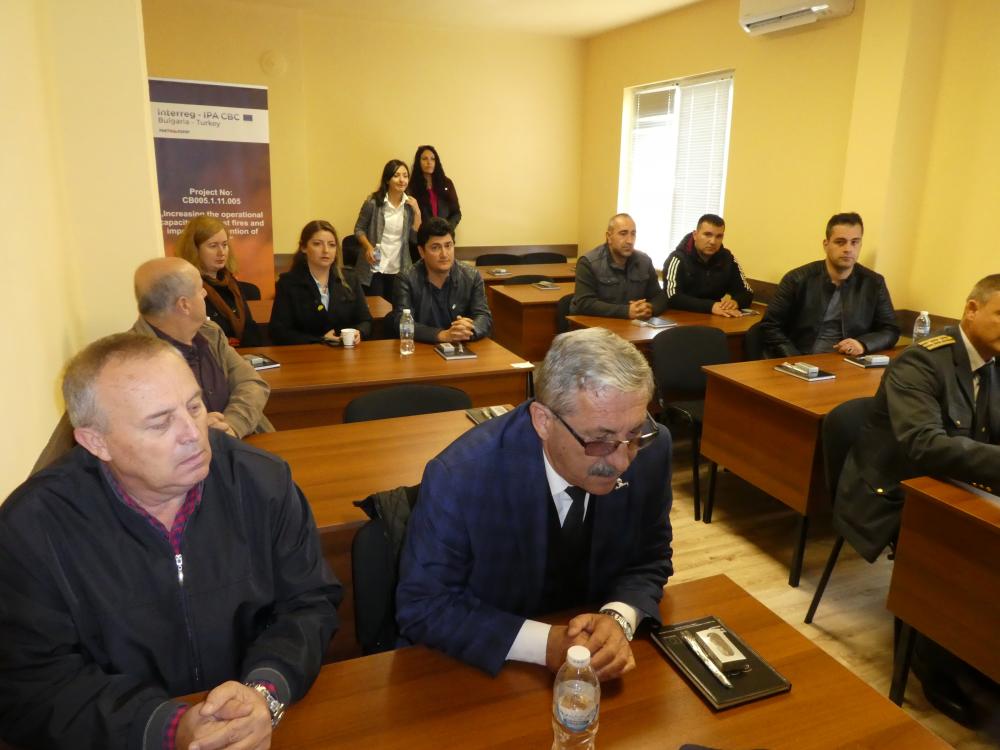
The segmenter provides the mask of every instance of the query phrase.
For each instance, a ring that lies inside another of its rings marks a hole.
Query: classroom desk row
[[[917,750],[944,750],[948,746],[727,578],[722,575],[666,587],[660,610],[664,622],[675,623],[714,614],[792,683],[792,691],[722,711],[713,711],[645,636],[632,642],[637,669],[602,687],[598,744],[602,748],[676,748],[689,743],[718,748],[765,747],[774,750],[813,750],[850,747]],[[438,652],[418,646],[326,665],[304,700],[290,708],[272,738],[272,750],[358,748],[507,748],[548,747],[551,743],[551,675],[539,666],[509,663],[495,679]]]

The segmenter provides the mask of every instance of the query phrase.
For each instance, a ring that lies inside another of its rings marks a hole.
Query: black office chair
[[[570,313],[570,308],[574,295],[573,293],[562,296],[557,302],[556,315],[556,329],[557,333],[564,333],[570,330],[570,326],[567,317]]]
[[[465,392],[457,388],[449,386],[418,384],[405,384],[377,390],[357,396],[348,403],[344,411],[344,423],[350,423],[471,408],[473,403]]]
[[[251,282],[237,281],[238,286],[241,294],[246,301],[252,301],[261,300],[261,292],[259,287]]]
[[[763,336],[760,322],[757,322],[748,329],[745,335],[743,343],[744,356],[747,361],[761,360],[765,358]]]
[[[566,256],[560,253],[552,252],[535,252],[526,254],[523,256],[523,263],[528,264],[539,264],[562,263],[566,263],[568,260]]]
[[[524,256],[501,253],[490,253],[481,255],[476,258],[476,266],[493,266],[522,265]]]
[[[874,402],[874,397],[864,397],[851,400],[834,407],[825,417],[821,426],[821,433],[826,483],[831,502],[835,500],[840,473],[857,436],[868,417]],[[813,619],[845,540],[843,536],[838,535],[836,539],[805,618],[805,623],[811,623]]]
[[[668,418],[680,417],[691,426],[694,517],[696,521],[701,519],[700,476],[700,441],[704,410],[706,379],[701,366],[728,363],[730,359],[726,336],[720,329],[704,326],[682,326],[665,330],[656,335],[652,343],[652,365],[659,393],[660,404]],[[716,464],[711,462],[712,482],[717,470]],[[711,521],[706,507],[706,523]]]
[[[354,268],[362,250],[360,242],[355,235],[351,234],[342,238],[341,243],[341,249],[344,266]]]
[[[356,637],[363,653],[367,655],[394,649],[398,636],[395,618],[395,592],[398,579],[399,560],[411,511],[418,499],[419,485],[374,494],[356,504],[371,518],[355,534],[351,547],[353,592],[354,596]]]
[[[553,279],[545,275],[531,274],[525,274],[521,275],[516,275],[502,279],[497,283],[501,285],[508,285],[531,284],[544,281],[552,283]]]

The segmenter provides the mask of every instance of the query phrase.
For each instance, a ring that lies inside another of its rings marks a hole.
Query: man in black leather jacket
[[[769,355],[774,357],[826,352],[837,352],[851,357],[894,347],[900,333],[891,299],[883,276],[857,263],[862,244],[863,222],[857,213],[835,214],[828,222],[823,244],[827,257],[792,270],[783,277],[761,323],[764,342]]]

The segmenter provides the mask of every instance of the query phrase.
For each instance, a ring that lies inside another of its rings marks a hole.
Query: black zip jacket
[[[0,737],[17,746],[65,749],[160,747],[164,725],[177,706],[170,698],[213,688],[225,681],[262,677],[274,683],[283,702],[300,700],[314,681],[336,624],[341,588],[324,561],[310,507],[293,484],[285,461],[210,429],[213,457],[200,504],[188,521],[181,546],[183,582],[170,543],[113,493],[95,457],[81,447],[21,485],[0,508]]]
[[[358,278],[353,269],[344,268],[343,273],[353,295],[337,279],[335,270],[331,268],[329,283],[329,306],[323,306],[319,290],[306,265],[281,274],[276,285],[276,293],[269,325],[269,332],[274,343],[278,345],[312,343],[320,341],[326,332],[335,329],[338,335],[342,328],[356,328],[364,341],[371,338],[372,318]]]
[[[746,279],[740,266],[731,252],[724,245],[706,262],[699,257],[693,241],[693,233],[688,233],[667,259],[663,268],[663,284],[670,308],[711,314],[713,304],[721,300],[728,293],[741,309],[749,307],[753,299],[753,291]]]
[[[824,259],[804,265],[785,274],[760,324],[765,345],[771,357],[792,356],[811,352],[822,325],[827,307],[835,289],[827,271]],[[857,263],[851,274],[841,285],[842,320],[844,337],[858,339],[867,353],[892,348],[898,340],[900,333],[891,299],[883,276]]]

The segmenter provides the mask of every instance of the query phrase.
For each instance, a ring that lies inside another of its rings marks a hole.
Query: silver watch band
[[[271,693],[265,685],[259,682],[247,682],[246,685],[260,694],[264,699],[271,717],[272,728],[276,728],[283,717],[285,709],[285,705],[276,699]]]
[[[634,636],[634,632],[632,627],[626,618],[619,611],[609,608],[600,610],[600,613],[612,617],[622,629],[627,641],[631,642]]]

